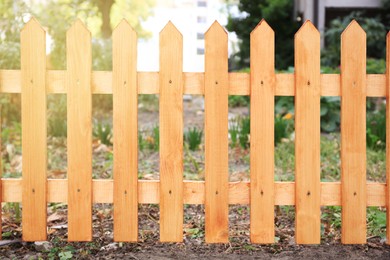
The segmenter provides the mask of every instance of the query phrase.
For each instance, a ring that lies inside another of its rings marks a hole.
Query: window
[[[197,55],[204,55],[204,48],[197,48]]]
[[[198,1],[197,2],[197,6],[200,7],[207,7],[207,2],[205,1],[200,0]]]
[[[207,17],[205,16],[198,16],[197,18],[197,22],[200,23],[206,23],[207,21]]]

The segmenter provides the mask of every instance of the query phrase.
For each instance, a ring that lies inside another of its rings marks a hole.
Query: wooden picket
[[[137,37],[135,32],[127,21],[123,20],[115,29],[113,33],[113,123],[114,141],[113,145],[114,151],[114,220],[114,239],[117,241],[124,241],[133,242],[138,240],[138,133],[138,102],[136,65],[137,63]]]
[[[25,241],[46,240],[46,218],[47,213],[46,190],[47,149],[46,138],[47,133],[46,118],[46,90],[45,86],[46,58],[46,52],[45,48],[46,42],[45,31],[35,19],[31,19],[22,30],[21,35],[21,67],[22,89],[21,93],[22,105],[22,135],[23,171],[23,181],[22,200],[23,204],[22,223],[24,229],[23,238]]]
[[[160,241],[165,242],[181,242],[183,239],[183,139],[183,79],[182,75],[183,59],[183,42],[182,35],[170,21],[160,33],[160,103]]]
[[[228,243],[228,183],[229,179],[228,170],[228,55],[227,34],[223,27],[217,22],[214,22],[205,34],[205,138],[205,230],[206,228],[205,239],[207,243]]]
[[[366,208],[367,204],[366,185],[366,76],[366,34],[356,21],[352,21],[341,35],[341,91],[342,95],[341,102],[341,170],[342,222],[342,242],[347,244],[366,243]]]
[[[205,73],[183,73],[183,37],[170,21],[160,33],[160,72],[137,72],[137,35],[126,20],[122,21],[113,32],[113,71],[92,71],[91,34],[81,21],[77,20],[67,32],[67,70],[54,71],[46,70],[45,32],[36,20],[32,19],[21,32],[21,70],[0,70],[0,93],[20,93],[22,98],[22,134],[23,174],[21,179],[2,179],[0,183],[0,202],[22,202],[23,210],[22,215],[23,241],[47,240],[47,203],[59,202],[68,204],[68,241],[92,241],[92,203],[114,203],[114,241],[134,242],[138,241],[138,204],[160,204],[160,241],[165,242],[183,242],[183,204],[205,204],[205,239],[207,243],[227,243],[229,238],[228,209],[231,204],[248,204],[250,208],[250,238],[252,243],[273,243],[275,234],[274,205],[292,205],[296,207],[295,235],[297,244],[317,244],[321,242],[320,227],[320,206],[342,206],[342,244],[366,243],[366,206],[387,207],[387,227],[390,227],[390,137],[386,141],[387,183],[366,183],[366,97],[386,97],[386,117],[390,118],[390,34],[387,35],[387,61],[386,74],[366,75],[366,34],[354,20],[341,35],[341,74],[320,74],[320,34],[310,21],[305,22],[295,37],[295,74],[274,74],[274,32],[264,20],[251,32],[251,73],[228,73],[228,35],[220,24],[214,22],[205,35]],[[250,95],[251,124],[250,149],[250,182],[229,182],[228,163],[228,95]],[[183,94],[205,95],[205,181],[183,181]],[[160,94],[160,180],[138,180],[138,94]],[[92,180],[92,94],[113,94],[114,164],[114,180]],[[46,93],[67,93],[68,127],[68,179],[47,179],[46,116]],[[274,182],[274,96],[295,96],[295,182]],[[341,96],[341,182],[320,182],[320,96]],[[390,136],[390,120],[386,121],[386,132]],[[390,232],[387,228],[387,244],[390,239]]]
[[[295,173],[296,195],[296,216],[295,220],[296,242],[300,244],[320,244],[320,134],[320,34],[310,21],[306,21],[295,35],[295,119]]]
[[[386,120],[386,176],[386,228],[387,226],[386,233],[386,238],[388,245],[390,242],[390,119],[389,121],[390,115],[390,33],[388,33],[386,37]]]
[[[81,21],[77,20],[67,32],[67,66],[68,76],[67,95],[67,109],[68,127],[67,131],[68,163],[68,240],[73,241],[90,241],[92,238],[92,107],[91,84],[91,64],[92,60],[91,47],[91,34]]]
[[[250,154],[250,177],[251,181],[250,194],[251,199],[250,202],[251,211],[250,218],[250,238],[252,243],[273,243],[275,238],[274,215],[274,103],[275,83],[274,60],[274,32],[263,19],[252,32],[250,37],[251,55],[250,66],[251,73],[250,114],[251,118]]]

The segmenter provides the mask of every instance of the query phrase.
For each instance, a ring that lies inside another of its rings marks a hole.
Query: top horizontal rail
[[[21,75],[20,70],[0,70],[0,93],[21,93]],[[250,73],[235,73],[229,73],[229,95],[241,95],[245,96],[250,94]],[[112,71],[92,71],[92,94],[112,94]],[[159,76],[158,72],[138,72],[138,94],[159,94]],[[204,72],[183,72],[184,84],[184,94],[200,95],[204,95]],[[62,70],[48,70],[46,74],[46,79],[47,93],[52,93],[63,94],[67,93],[66,88],[66,71]],[[368,97],[386,97],[386,76],[383,74],[366,74],[367,94]],[[321,96],[340,96],[340,74],[321,74]],[[294,78],[294,74],[276,74],[276,83],[275,96],[295,96]]]

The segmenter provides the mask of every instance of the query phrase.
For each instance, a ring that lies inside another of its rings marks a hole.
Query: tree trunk
[[[111,25],[110,22],[110,14],[111,8],[115,0],[97,0],[97,5],[100,12],[102,16],[102,21],[101,30],[102,36],[103,38],[107,38],[111,37],[112,31]]]

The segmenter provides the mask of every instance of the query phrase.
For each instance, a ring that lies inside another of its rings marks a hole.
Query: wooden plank
[[[386,208],[387,206],[386,213],[386,243],[390,245],[390,33],[388,33],[386,39],[386,182],[387,186],[386,193]]]
[[[114,237],[114,241],[136,242],[138,238],[138,168],[138,104],[137,81],[137,35],[126,20],[123,20],[115,29],[113,33],[113,123],[114,141],[113,145],[114,153]]]
[[[68,241],[90,241],[92,238],[92,113],[91,78],[91,34],[81,21],[77,20],[67,32],[67,66],[68,72],[67,91],[67,115],[68,125],[67,127],[68,171]]]
[[[306,21],[295,35],[295,51],[294,55],[295,59],[295,175],[296,193],[295,197],[296,201],[295,234],[297,244],[320,244],[320,229],[321,225],[320,220],[321,215],[320,208],[320,33],[310,21]]]
[[[3,195],[2,197],[3,191],[2,182],[0,182],[0,205],[3,205],[1,204],[3,201]],[[2,106],[0,103],[0,133],[3,133],[2,132]],[[0,234],[1,236],[2,234],[2,207],[0,209]],[[2,160],[0,160],[0,178],[4,177],[3,176],[3,167]],[[0,147],[2,147],[2,141],[1,134],[0,135]],[[2,149],[0,149],[0,158],[2,158]],[[2,236],[0,238],[1,241],[2,237]]]
[[[20,71],[16,70],[0,70],[0,93],[21,93],[21,84]],[[229,95],[250,95],[250,75],[247,73],[230,72],[229,75]],[[159,77],[158,72],[137,72],[138,84],[138,90],[139,94],[159,94]],[[204,95],[204,72],[183,72],[184,84],[184,89],[183,94]],[[112,72],[106,71],[92,71],[92,94],[112,94]],[[46,74],[46,81],[47,93],[57,93],[62,94],[66,93],[66,71],[54,70],[49,70]],[[386,97],[386,76],[383,74],[366,74],[367,94],[368,97]],[[340,91],[340,74],[321,74],[321,96],[341,96]],[[275,96],[295,96],[294,78],[294,74],[276,74]]]
[[[159,204],[159,180],[138,180],[138,204]],[[67,203],[68,189],[68,183],[67,179],[49,179],[47,182],[47,203]],[[204,204],[205,198],[205,185],[204,181],[184,181],[183,204]],[[229,192],[228,200],[230,205],[245,205],[250,203],[250,182],[230,182],[228,186]],[[321,206],[341,206],[341,182],[321,182]],[[295,205],[295,182],[275,182],[274,186],[275,192],[275,205]],[[113,180],[93,180],[93,203],[113,203]],[[386,183],[367,183],[367,206],[386,207]],[[22,179],[2,179],[2,192],[3,202],[21,202]]]
[[[183,39],[181,34],[170,21],[160,32],[160,70],[159,74],[160,80],[160,94],[159,98],[160,104],[160,111],[159,115],[160,125],[160,226],[160,242],[183,242],[183,136],[183,79],[182,75],[183,61]]]
[[[347,244],[357,244],[366,243],[366,207],[367,203],[366,186],[366,78],[366,34],[356,21],[352,21],[341,35],[341,91],[342,95],[341,104],[341,177],[342,185],[341,189],[342,193],[342,243]]]
[[[205,34],[205,183],[205,237],[206,243],[228,243],[228,182],[229,178],[228,171],[228,56],[227,33],[218,22],[214,22]]]
[[[251,55],[250,64],[251,77],[250,114],[251,141],[250,142],[250,177],[251,181],[250,194],[250,238],[252,243],[274,243],[275,232],[274,221],[274,115],[274,103],[275,83],[274,60],[274,32],[263,19],[251,33],[250,38],[250,51]]]
[[[23,237],[23,241],[41,241],[47,239],[46,228],[47,209],[46,192],[47,147],[46,138],[47,138],[46,113],[46,92],[45,83],[46,61],[46,33],[35,18],[32,18],[21,31],[21,67],[22,89],[21,99],[22,105],[22,135],[23,177],[22,202],[23,208],[22,215]]]

